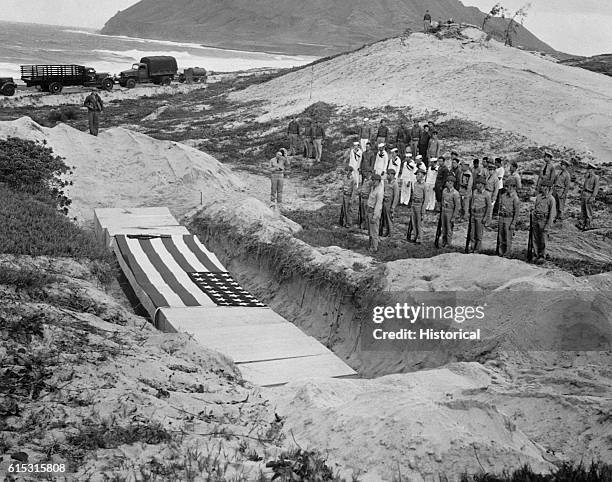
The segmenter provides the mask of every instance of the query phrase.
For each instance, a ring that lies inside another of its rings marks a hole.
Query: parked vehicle
[[[176,59],[171,56],[150,56],[141,58],[140,63],[133,64],[132,69],[121,72],[117,80],[122,87],[133,88],[139,83],[144,83],[151,82],[155,84],[169,85],[177,74],[178,69]]]
[[[64,86],[75,86],[98,87],[107,90],[112,90],[115,82],[109,73],[97,73],[93,68],[80,65],[21,65],[21,79],[25,82],[27,87],[36,86],[40,87],[42,91],[49,92],[53,94],[59,94],[62,90]]]
[[[16,89],[16,85],[12,77],[0,77],[0,94],[7,96],[11,96],[14,95]]]
[[[183,73],[179,74],[179,79],[178,77],[179,82],[183,83],[185,82],[189,83],[193,82],[197,83],[198,82],[207,82],[207,73],[206,69],[198,67],[192,67],[184,69]]]

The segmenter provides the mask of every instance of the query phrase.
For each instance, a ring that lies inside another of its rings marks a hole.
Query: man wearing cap
[[[384,119],[382,119],[378,128],[377,135],[377,141],[375,141],[379,144],[382,143],[386,145],[388,142],[389,130]]]
[[[498,254],[503,257],[510,253],[512,249],[512,237],[519,217],[520,209],[520,202],[516,193],[516,183],[513,178],[509,178],[506,183],[504,193],[500,195],[499,202],[499,210],[498,231],[499,247]]]
[[[545,179],[540,185],[538,194],[536,197],[532,213],[532,239],[536,261],[540,261],[544,259],[546,255],[546,244],[550,228],[556,216],[556,210],[554,197],[550,194],[551,182]]]
[[[305,158],[309,159],[313,158],[314,153],[313,134],[312,120],[307,120],[303,133],[303,139],[305,154]]]
[[[570,162],[564,159],[561,163],[561,170],[556,176],[553,185],[553,189],[552,193],[555,199],[557,211],[557,216],[555,220],[555,224],[558,221],[563,222],[564,216],[564,210],[567,197],[571,184],[571,176],[568,170],[569,163]]]
[[[376,158],[376,152],[372,148],[369,140],[366,144],[366,149],[363,153],[360,168],[360,172],[363,178],[365,172],[369,171],[371,177],[373,171]]]
[[[419,141],[421,137],[422,131],[421,126],[415,121],[413,121],[413,125],[409,131],[411,143],[411,153],[414,159],[417,157],[418,151],[418,147]]]
[[[384,175],[386,171],[389,162],[389,158],[387,153],[385,150],[385,143],[378,143],[378,152],[376,153],[373,171],[375,174]]]
[[[546,181],[552,185],[555,179],[556,175],[556,170],[553,164],[553,156],[551,152],[547,150],[544,154],[545,163],[540,171],[536,185],[536,192],[539,192],[539,188],[542,182]]]
[[[423,168],[419,168],[416,173],[416,181],[414,184],[411,199],[411,222],[415,237],[413,242],[420,244],[421,242],[422,226],[422,219],[425,214],[425,200],[426,186],[424,180],[426,172],[423,165]],[[408,241],[412,241],[409,237]]]
[[[400,203],[404,205],[409,205],[413,188],[416,181],[416,176],[417,166],[414,160],[412,160],[412,156],[408,151],[405,163],[402,166],[401,173],[399,177],[400,181]]]
[[[359,170],[362,162],[362,158],[363,154],[360,148],[359,142],[353,142],[353,148],[349,149],[348,156],[348,164],[353,170],[353,178],[357,187],[359,184]]]
[[[375,173],[372,177],[372,188],[367,203],[367,215],[369,234],[369,251],[374,253],[378,251],[379,233],[380,224],[384,193],[384,188],[381,183],[381,176]]]
[[[354,192],[356,191],[357,185],[353,177],[354,171],[352,167],[347,165],[346,167],[345,165],[346,175],[341,188],[342,194],[342,206],[340,216],[340,225],[346,228],[350,228],[351,218],[351,204]]]
[[[442,192],[446,185],[446,181],[450,173],[448,168],[446,165],[444,156],[440,156],[437,160],[438,164],[437,174],[434,189],[436,202],[439,203],[442,201]]]
[[[362,173],[362,182],[358,189],[359,201],[359,212],[358,221],[360,229],[368,230],[367,207],[368,199],[372,189],[372,172],[368,170],[364,170]]]
[[[466,160],[462,161],[459,180],[459,187],[458,191],[460,195],[461,201],[461,210],[460,214],[463,219],[468,215],[469,209],[469,205],[473,188],[473,175],[469,168],[469,162]]]
[[[433,130],[431,134],[431,138],[430,138],[427,150],[427,160],[434,159],[438,159],[440,152],[440,143],[438,139],[438,130]]]
[[[393,224],[393,218],[395,210],[399,201],[399,189],[395,169],[391,168],[387,170],[387,175],[386,182],[384,182],[384,186],[383,205],[381,218],[380,233],[378,233],[384,237],[388,237],[391,233]]]
[[[403,162],[405,159],[406,146],[409,140],[409,134],[406,128],[403,118],[400,121],[396,134],[395,139],[395,144],[398,149],[398,155]]]
[[[390,150],[389,156],[389,160],[387,166],[387,171],[392,168],[395,172],[395,176],[398,177],[401,166],[401,160],[398,156],[398,148],[396,147]]]
[[[316,162],[320,162],[322,154],[322,146],[325,139],[325,132],[319,121],[315,121],[315,125],[313,129],[313,139],[315,154],[315,158]]]
[[[366,145],[369,141],[371,137],[371,129],[369,125],[368,126],[369,119],[367,117],[363,119],[363,122],[359,130],[360,144],[363,153],[366,151]]]
[[[599,177],[596,173],[596,167],[594,163],[589,162],[587,168],[587,174],[585,178],[581,195],[581,208],[582,222],[581,229],[590,229],[593,217],[593,210],[592,205],[596,198],[599,188]]]
[[[89,130],[91,135],[97,136],[99,131],[99,117],[104,109],[104,105],[96,87],[92,87],[90,94],[86,96],[85,100],[83,105],[88,109],[88,120]]]
[[[480,252],[483,235],[483,227],[485,227],[491,222],[492,210],[492,205],[490,193],[485,190],[486,179],[484,175],[479,175],[476,179],[476,188],[473,193],[470,205],[470,215],[471,219],[470,234],[470,252],[475,253]]]
[[[288,159],[280,150],[269,162],[269,168],[271,176],[271,199],[272,207],[280,207],[282,203],[282,199],[284,179],[284,174],[289,165]]]
[[[300,125],[294,116],[292,116],[287,131],[289,139],[290,149],[290,155],[295,156],[299,152],[300,140],[300,132],[301,128]]]
[[[450,246],[452,244],[452,240],[454,225],[454,221],[460,211],[461,203],[459,193],[454,189],[455,181],[455,177],[451,174],[447,177],[445,187],[442,193],[441,209],[442,219],[441,227],[442,247]]]

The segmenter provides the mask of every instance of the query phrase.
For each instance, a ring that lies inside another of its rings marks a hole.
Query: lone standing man
[[[412,228],[415,234],[414,243],[421,244],[422,224],[422,219],[425,214],[425,190],[426,186],[424,181],[426,172],[424,168],[418,168],[416,175],[416,182],[413,187],[411,199],[411,212],[410,210]],[[408,241],[412,241],[409,237]]]
[[[325,132],[323,128],[320,124],[319,121],[315,121],[315,125],[313,129],[313,139],[315,154],[315,158],[316,162],[321,162],[322,151],[323,143],[325,139]]]
[[[368,124],[369,118],[363,118],[363,123],[359,130],[360,145],[362,152],[366,152],[366,146],[369,141],[371,137],[371,129]]]
[[[289,165],[288,159],[281,151],[277,152],[275,157],[270,160],[269,165],[271,176],[271,208],[280,208],[282,201],[284,178],[284,174]]]
[[[510,253],[512,249],[512,240],[517,221],[519,217],[520,209],[520,202],[516,193],[516,183],[513,178],[509,178],[506,182],[504,193],[500,195],[499,202],[499,210],[498,231],[499,247],[498,254],[503,257]]]
[[[581,229],[587,229],[591,228],[591,224],[593,217],[593,210],[592,206],[599,189],[599,176],[595,173],[596,167],[594,163],[588,162],[588,170],[585,179],[581,195],[581,206],[582,222]]]
[[[555,201],[550,192],[551,185],[549,181],[543,181],[540,185],[538,194],[535,201],[532,213],[533,218],[532,233],[532,239],[536,263],[544,260],[546,255],[546,244],[549,230],[556,216],[556,212]]]
[[[424,25],[424,33],[426,33],[430,30],[432,19],[428,9],[426,12],[423,19]]]
[[[483,234],[483,227],[485,227],[491,222],[492,208],[491,196],[489,192],[485,190],[486,179],[484,175],[479,175],[476,179],[476,188],[473,193],[470,208],[471,216],[470,237],[470,252],[475,253],[480,252]]]
[[[442,240],[442,247],[450,246],[452,243],[454,225],[454,221],[460,210],[461,203],[459,193],[454,189],[455,178],[451,173],[446,180],[446,186],[442,193],[442,200],[441,204],[442,216],[441,230]]]
[[[98,93],[98,89],[94,87],[86,98],[83,105],[88,109],[88,116],[89,130],[91,135],[97,136],[99,129],[99,116],[102,111],[103,113],[104,107],[103,102],[101,98]]]
[[[372,188],[367,203],[367,216],[369,232],[369,251],[375,254],[378,250],[380,220],[383,203],[384,190],[381,184],[381,176],[375,173],[372,177]]]
[[[558,221],[563,222],[564,216],[564,210],[567,197],[571,184],[571,176],[568,170],[569,163],[570,162],[564,159],[561,163],[561,170],[557,175],[554,181],[553,188],[553,195],[556,201],[557,213],[555,223]]]
[[[290,148],[290,155],[294,156],[298,153],[300,144],[300,133],[301,128],[300,125],[293,115],[290,122],[288,126],[288,133]]]

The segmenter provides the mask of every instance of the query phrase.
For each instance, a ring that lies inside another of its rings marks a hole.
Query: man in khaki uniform
[[[384,237],[389,237],[392,231],[393,221],[393,216],[398,203],[400,194],[399,187],[395,174],[396,174],[395,169],[391,168],[387,170],[387,177],[384,185],[383,206],[381,220],[380,235]]]
[[[461,204],[460,196],[458,192],[454,187],[456,180],[452,174],[446,179],[446,186],[442,193],[441,210],[442,208],[442,221],[441,226],[442,246],[443,248],[452,244],[452,240],[454,225],[454,221],[460,212]]]
[[[372,188],[367,203],[367,216],[369,232],[369,251],[375,253],[378,251],[379,235],[380,220],[382,209],[384,192],[383,187],[381,184],[381,176],[375,173],[372,177]]]
[[[279,151],[274,158],[269,161],[269,167],[271,175],[271,207],[280,207],[282,203],[282,199],[284,179],[284,174],[289,165],[288,158]]]
[[[486,179],[482,174],[476,178],[476,189],[473,193],[470,205],[471,222],[470,231],[470,252],[480,252],[483,234],[483,227],[485,227],[491,222],[492,208],[491,194],[485,190]]]
[[[416,177],[416,182],[413,186],[411,198],[411,220],[412,228],[415,234],[414,242],[420,245],[422,230],[421,226],[423,217],[425,214],[425,190],[426,186],[424,181],[426,172],[425,169],[421,168],[417,170]],[[413,241],[409,237],[407,241]]]
[[[359,218],[358,220],[360,229],[368,230],[367,209],[367,205],[368,199],[372,189],[372,182],[371,177],[373,172],[369,170],[362,170],[363,180],[358,190],[359,194]]]
[[[550,193],[551,186],[550,182],[545,180],[541,183],[538,194],[535,201],[532,213],[532,239],[535,257],[536,262],[545,260],[546,255],[546,244],[550,228],[556,216],[556,210],[554,197]]]
[[[512,240],[517,221],[518,221],[520,210],[520,202],[516,190],[516,181],[511,177],[506,180],[504,193],[500,194],[499,203],[498,234],[499,244],[498,254],[503,257],[510,253],[512,249]]]
[[[354,172],[351,166],[345,166],[346,175],[341,189],[342,195],[342,206],[340,216],[340,225],[346,228],[350,228],[351,218],[351,205],[353,194],[356,190],[357,184],[354,178]]]
[[[562,222],[564,218],[564,210],[567,197],[571,184],[571,176],[568,170],[569,162],[564,159],[561,163],[561,171],[557,174],[553,184],[553,195],[555,199],[557,211],[557,216],[554,222],[560,221]]]
[[[553,154],[549,151],[545,151],[544,157],[545,159],[545,164],[540,171],[537,182],[536,187],[536,191],[539,192],[540,185],[544,182],[548,182],[551,187],[556,177],[556,170],[553,164]]]
[[[593,163],[588,163],[588,170],[585,179],[581,195],[581,206],[582,222],[581,229],[590,229],[593,217],[593,210],[592,205],[595,199],[599,189],[599,176],[595,173],[596,167]]]
[[[469,205],[473,188],[473,175],[469,168],[469,163],[467,160],[463,160],[461,164],[461,170],[459,171],[460,175],[458,184],[459,186],[459,192],[461,199],[461,210],[460,214],[463,219],[468,215],[469,209]]]

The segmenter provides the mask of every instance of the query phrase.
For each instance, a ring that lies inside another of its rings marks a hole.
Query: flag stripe
[[[181,253],[189,264],[195,268],[194,271],[199,272],[209,271],[208,270],[205,265],[202,264],[196,256],[187,245],[184,240],[182,235],[173,237],[173,241],[177,248]]]
[[[196,304],[188,304],[188,306],[213,306],[216,304],[204,293],[203,293],[191,279],[185,270],[178,264],[176,260],[167,248],[166,243],[163,243],[162,239],[153,239],[149,241],[156,254],[158,255],[162,262],[170,271],[176,279],[180,286],[186,290],[194,299]]]
[[[220,272],[225,272],[227,271],[223,265],[218,259],[215,254],[207,249],[200,241],[197,236],[193,236],[193,240],[195,244],[202,252],[206,254],[211,261],[215,264]]]
[[[186,245],[197,258],[205,267],[205,271],[216,272],[223,271],[210,258],[205,251],[198,247],[194,239],[194,236],[188,235],[184,235],[183,240]]]
[[[163,279],[161,275],[150,261],[149,259],[143,250],[139,240],[130,239],[128,242],[128,247],[133,254],[137,262],[144,272],[150,283],[154,285],[159,292],[163,295],[166,300],[166,306],[171,306],[180,307],[185,305],[181,299]]]
[[[180,268],[186,272],[197,271],[196,267],[189,263],[186,258],[176,245],[175,241],[179,238],[175,236],[176,237],[162,238],[161,240],[163,245],[173,258],[180,267]]]
[[[137,262],[134,256],[131,252],[127,243],[127,239],[125,235],[117,235],[115,239],[120,252],[124,260],[131,270],[137,283],[139,284],[156,307],[163,306],[168,306],[168,302],[159,290],[152,284],[144,271]]]
[[[183,306],[198,306],[199,304],[195,298],[177,278],[170,268],[166,265],[152,244],[152,240],[148,239],[138,240],[143,251],[160,275],[163,280],[169,287],[180,299]]]

